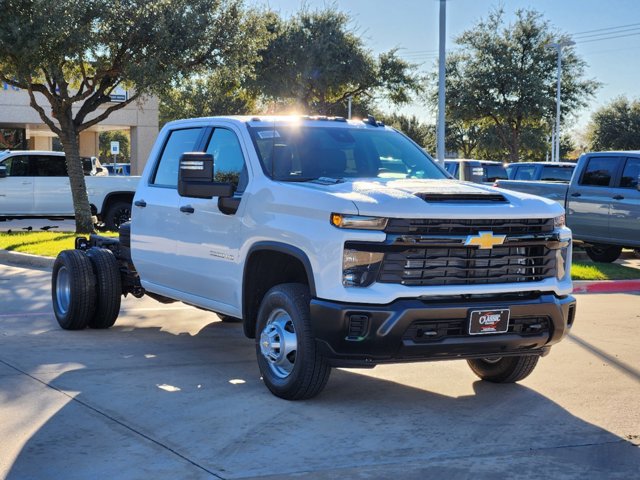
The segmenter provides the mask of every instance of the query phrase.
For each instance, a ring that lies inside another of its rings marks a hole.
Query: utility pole
[[[440,0],[439,23],[439,72],[438,79],[439,87],[438,100],[437,143],[437,159],[441,166],[444,166],[445,150],[445,62],[446,20],[446,0]]]
[[[561,84],[562,62],[562,48],[575,45],[575,42],[570,40],[565,40],[547,44],[547,47],[555,49],[557,52],[557,79],[556,112],[555,138],[552,147],[552,161],[560,162],[560,140],[561,136],[560,131],[561,103]]]

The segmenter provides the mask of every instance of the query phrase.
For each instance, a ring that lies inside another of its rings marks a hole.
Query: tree
[[[128,135],[123,131],[116,130],[110,131],[101,132],[99,136],[99,153],[100,161],[104,163],[105,162],[111,161],[112,157],[111,150],[111,142],[115,141],[119,142],[119,151],[118,160],[121,162],[126,162],[130,161],[130,140]]]
[[[555,107],[557,68],[557,52],[547,46],[550,42],[568,39],[551,27],[538,12],[527,10],[517,10],[515,23],[505,25],[503,10],[496,10],[485,20],[481,20],[475,27],[465,32],[456,39],[457,50],[447,58],[446,96],[447,110],[447,122],[485,125],[492,124],[495,136],[510,161],[517,161],[524,156],[543,156],[546,149],[546,138],[555,119]],[[562,98],[562,116],[565,120],[584,105],[600,85],[596,81],[584,79],[585,63],[572,48],[563,49]],[[432,102],[437,97],[432,93]]]
[[[422,147],[431,152],[435,151],[435,126],[421,122],[416,116],[409,116],[397,114],[382,116],[381,119],[384,123],[397,129],[402,132]]]
[[[252,83],[253,90],[278,107],[297,107],[308,113],[346,116],[348,98],[352,96],[355,105],[370,105],[369,99],[378,96],[396,104],[407,103],[413,94],[420,91],[421,83],[415,72],[415,67],[399,58],[394,50],[380,54],[376,59],[365,47],[362,41],[349,26],[349,16],[332,8],[312,12],[304,9],[288,20],[283,20],[274,14],[269,17],[267,26],[273,38],[260,53],[261,59],[255,67],[256,78]]]
[[[4,14],[0,31],[0,81],[27,91],[34,109],[53,132],[59,136],[65,152],[74,205],[77,233],[88,233],[94,230],[79,153],[79,133],[106,119],[112,113],[147,95],[161,92],[174,82],[203,68],[214,69],[222,64],[232,65],[254,60],[255,51],[261,44],[263,38],[257,17],[244,12],[241,0],[97,0],[86,1],[65,0],[0,0],[0,10]],[[110,95],[117,87],[125,87],[131,92],[125,102],[110,103]]]
[[[615,99],[595,112],[588,127],[588,139],[591,150],[633,150],[640,149],[640,99],[630,101],[624,96]]]

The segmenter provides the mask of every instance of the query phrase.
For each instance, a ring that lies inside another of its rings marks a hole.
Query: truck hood
[[[360,215],[402,218],[538,218],[547,218],[563,214],[564,210],[556,202],[535,196],[473,183],[451,180],[383,179],[367,180],[359,179],[335,184],[319,181],[296,184],[304,188],[322,191],[336,197],[353,202]],[[501,201],[496,201],[500,196],[505,198]]]

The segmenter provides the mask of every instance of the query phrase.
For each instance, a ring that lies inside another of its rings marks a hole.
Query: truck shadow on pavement
[[[150,314],[127,314],[127,323],[105,331],[65,332],[57,329],[52,315],[39,320],[51,328],[0,350],[0,402],[13,416],[3,428],[12,442],[4,452],[9,479],[190,478],[312,477],[317,478],[500,478],[632,478],[640,470],[640,450],[614,434],[581,419],[539,393],[521,384],[493,385],[478,381],[462,362],[388,366],[371,371],[334,370],[326,390],[316,399],[294,403],[273,397],[259,379],[253,343],[242,336],[242,326],[215,321],[192,333],[164,331]],[[40,355],[20,358],[20,348],[39,349]],[[216,316],[194,311],[194,315]]]

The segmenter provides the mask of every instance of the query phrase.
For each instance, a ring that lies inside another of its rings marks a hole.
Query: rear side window
[[[151,184],[159,186],[177,188],[179,164],[179,159],[182,154],[186,152],[192,152],[195,148],[203,129],[202,127],[176,130],[172,131],[165,145],[153,178]]]
[[[522,181],[534,180],[535,173],[537,167],[534,165],[523,165],[518,167],[517,171],[513,178],[515,180],[524,180]]]
[[[573,167],[544,166],[542,170],[541,180],[550,181],[554,181],[569,182],[571,178],[573,171]]]
[[[640,174],[640,159],[634,158],[628,158],[624,169],[622,175],[620,185],[621,188],[638,188],[638,182]]]
[[[67,171],[65,157],[60,156],[31,155],[32,175],[38,177],[67,177]]]
[[[16,177],[22,177],[30,175],[29,166],[29,157],[24,155],[20,156],[16,156],[12,157],[6,159],[3,164],[7,167],[7,176]]]
[[[609,186],[618,166],[620,158],[616,157],[591,157],[582,177],[581,185],[594,186]]]

